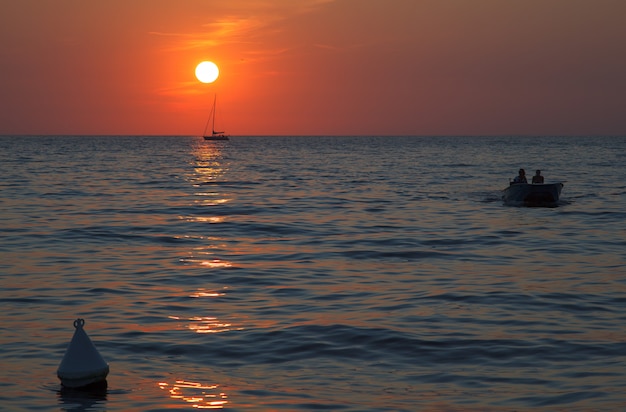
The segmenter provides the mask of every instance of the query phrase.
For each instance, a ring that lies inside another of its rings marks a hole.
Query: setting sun
[[[218,78],[219,74],[219,70],[216,64],[212,62],[208,61],[204,61],[196,66],[195,73],[198,80],[203,83],[212,83]]]

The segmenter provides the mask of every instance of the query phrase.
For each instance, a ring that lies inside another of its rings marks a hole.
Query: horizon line
[[[622,134],[521,134],[504,133],[500,134],[390,134],[386,135],[380,134],[252,134],[230,135],[230,137],[312,137],[412,137],[513,137],[528,138],[551,137],[626,137],[626,133]],[[97,133],[93,134],[73,133],[54,133],[48,134],[26,133],[0,134],[0,137],[102,137],[169,137],[200,138],[200,135],[184,134],[117,134]]]

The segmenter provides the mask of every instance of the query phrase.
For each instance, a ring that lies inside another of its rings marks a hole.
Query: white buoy
[[[75,331],[57,371],[57,375],[61,381],[62,385],[69,388],[77,388],[101,382],[105,382],[109,370],[109,366],[104,360],[86,333],[83,328],[85,323],[84,319],[76,319],[74,322]]]

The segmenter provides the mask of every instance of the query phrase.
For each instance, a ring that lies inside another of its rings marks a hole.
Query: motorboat
[[[516,183],[512,182],[508,187],[503,190],[502,200],[506,205],[515,206],[540,207],[554,207],[558,206],[561,192],[564,184],[560,182],[554,183],[537,184],[521,183]]]

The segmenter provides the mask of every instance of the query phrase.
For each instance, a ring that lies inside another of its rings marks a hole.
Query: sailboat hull
[[[204,138],[204,140],[211,141],[222,141],[229,140],[229,137],[224,135],[218,135],[216,136],[203,136]]]

